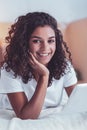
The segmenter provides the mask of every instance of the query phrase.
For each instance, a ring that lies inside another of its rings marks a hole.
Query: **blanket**
[[[48,108],[48,110],[44,111],[41,116],[40,118],[33,120],[30,119],[24,120],[17,118],[12,110],[0,110],[0,130],[87,130],[87,111],[83,112],[69,113],[55,112],[54,114],[54,109],[51,109],[51,112]],[[46,115],[46,112],[48,116],[44,116]],[[52,112],[53,110],[53,114]]]
[[[86,101],[87,97],[87,83],[85,84],[81,84],[76,87],[73,91],[69,99],[69,100],[66,105],[61,104],[61,105],[55,108],[50,108],[42,110],[40,115],[39,118],[34,120],[30,119],[24,120],[17,118],[13,110],[4,109],[0,109],[0,130],[87,130],[87,105]]]

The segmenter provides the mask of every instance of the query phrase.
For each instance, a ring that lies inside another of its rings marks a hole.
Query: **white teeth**
[[[48,56],[50,54],[46,53],[48,54],[40,54],[40,56]]]

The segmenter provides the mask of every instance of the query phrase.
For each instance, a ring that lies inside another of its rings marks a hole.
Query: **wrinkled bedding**
[[[24,120],[17,118],[13,110],[4,109],[0,109],[0,130],[87,130],[87,101],[86,103],[87,95],[87,82],[86,84],[82,84],[75,88],[71,95],[67,104],[65,105],[60,105],[60,107],[53,108],[49,108],[41,111],[41,113],[38,119],[34,120],[29,119],[25,120]]]
[[[54,113],[54,109],[49,112],[49,108],[48,110],[44,111],[39,119],[35,120],[28,119],[26,120],[22,120],[16,117],[13,111],[11,110],[0,110],[0,130],[87,130],[87,112],[83,112],[69,113],[56,112],[56,110]],[[49,116],[46,116],[46,112],[47,114]],[[53,110],[53,114],[52,112]],[[44,113],[45,111],[45,115]]]

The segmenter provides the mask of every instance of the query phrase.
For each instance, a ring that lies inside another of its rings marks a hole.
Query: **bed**
[[[45,110],[42,111],[39,118],[36,120],[26,119],[28,120],[23,120],[16,117],[15,114],[12,110],[4,109],[0,109],[0,130],[87,130],[87,105],[86,101],[87,97],[87,83],[83,83],[85,84],[79,84],[73,91],[69,99],[67,104],[65,106],[61,106],[57,108],[49,108]]]

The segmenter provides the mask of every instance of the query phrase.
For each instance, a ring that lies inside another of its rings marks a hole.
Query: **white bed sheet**
[[[26,120],[22,120],[16,117],[15,116],[13,111],[7,110],[0,110],[0,130],[87,130],[87,112],[71,113],[68,114],[64,113],[62,114],[61,112],[59,113],[52,114],[52,110],[51,109],[51,113],[50,115],[43,118],[42,118],[35,120],[29,120],[31,119]],[[48,113],[46,110],[45,113],[47,112]]]
[[[69,99],[69,102],[64,108],[63,110],[63,106],[61,106],[57,108],[50,108],[42,111],[41,115],[40,115],[39,119],[35,120],[29,120],[31,119],[24,120],[20,120],[22,119],[17,118],[12,110],[8,110],[4,109],[5,110],[0,109],[0,130],[87,130],[87,103],[84,104],[84,107],[77,108],[80,106],[78,104],[76,108],[78,110],[76,111],[73,109],[75,104],[73,104],[77,102],[76,101],[72,103],[72,99],[70,103],[70,100]],[[79,95],[84,97],[81,99],[84,99],[82,100],[87,99],[87,98],[86,94],[83,94],[83,91],[79,91],[81,92]],[[77,90],[73,92],[74,94],[74,99],[75,97],[75,93],[77,93],[78,89],[75,89]],[[83,86],[85,85],[86,89],[87,92],[87,84],[82,84],[84,85]],[[72,104],[73,106],[72,108],[71,105],[68,104]],[[78,97],[79,99],[79,96]],[[85,101],[86,103],[86,100]],[[82,104],[82,101],[81,102]],[[71,107],[68,107],[69,106]],[[84,108],[86,109],[83,109]],[[81,94],[82,93],[82,95]]]

